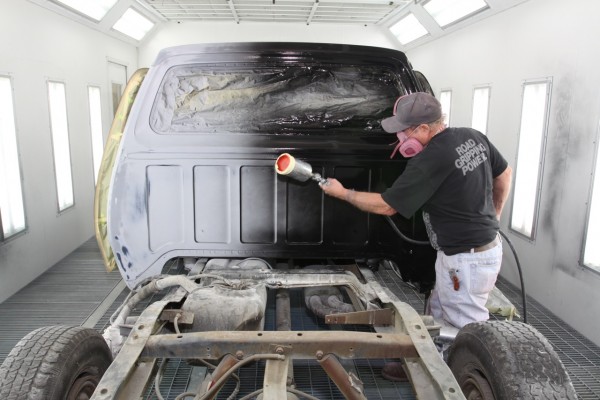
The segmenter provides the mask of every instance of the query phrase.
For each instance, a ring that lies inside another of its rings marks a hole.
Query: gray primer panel
[[[195,229],[195,238],[196,242],[205,243],[229,243],[231,239],[231,211],[232,205],[230,185],[230,168],[226,166],[196,166],[194,169],[194,207]]]
[[[183,216],[185,215],[183,203],[184,195],[183,170],[181,166],[148,166],[147,173],[148,211],[149,237],[150,249],[156,251],[165,246],[183,242],[184,236],[184,229]]]

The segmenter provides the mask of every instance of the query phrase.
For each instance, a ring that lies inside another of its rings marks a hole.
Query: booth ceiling
[[[523,0],[29,0],[35,3],[107,34],[136,45],[140,44],[150,31],[157,30],[165,23],[216,22],[242,24],[247,22],[297,24],[341,24],[359,26],[377,26],[390,31],[398,40],[400,50],[407,50],[443,36],[451,32],[527,1]]]
[[[303,22],[307,24],[316,23],[344,23],[373,25],[381,22],[391,15],[397,12],[413,2],[413,0],[364,0],[360,1],[346,0],[215,0],[144,0],[142,1],[167,20],[189,20],[230,21],[241,22],[246,21],[269,22]]]

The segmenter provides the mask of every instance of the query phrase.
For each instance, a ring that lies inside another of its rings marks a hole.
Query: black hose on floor
[[[512,243],[505,233],[501,230],[498,231],[504,239],[505,239],[513,253],[516,263],[518,270],[520,281],[522,301],[523,319],[523,323],[527,323],[526,299],[526,293],[524,283],[522,270],[520,262],[516,251]]]

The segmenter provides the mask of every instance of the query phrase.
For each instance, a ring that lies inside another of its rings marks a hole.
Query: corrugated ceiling
[[[391,15],[410,4],[413,0],[385,1],[377,0],[373,1],[365,0],[359,1],[345,0],[200,0],[140,0],[167,20],[177,21],[192,20],[246,22],[246,21],[269,22],[300,22],[308,24],[317,23],[341,23],[374,25],[381,22]]]
[[[527,1],[528,0],[485,0],[487,7],[446,26],[441,27],[423,7],[429,0],[117,0],[104,17],[97,21],[66,5],[70,1],[62,0],[28,0],[104,33],[136,45],[143,41],[128,36],[112,28],[128,9],[132,8],[154,24],[153,30],[161,29],[161,25],[166,22],[218,22],[243,24],[247,22],[266,23],[306,24],[314,26],[320,24],[342,24],[358,26],[376,26],[386,30],[409,14],[413,14],[427,31],[426,35],[407,43],[398,42],[400,49],[405,51],[441,37],[451,32]],[[447,0],[453,8],[454,2]],[[99,0],[86,0],[92,2]]]

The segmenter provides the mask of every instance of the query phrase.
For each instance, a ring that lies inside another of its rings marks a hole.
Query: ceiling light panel
[[[106,14],[115,4],[118,0],[54,0],[58,3],[66,6],[99,22]]]
[[[163,0],[159,1],[145,0],[139,0],[168,20],[201,20],[242,22],[251,21],[315,23],[342,23],[368,25],[378,24],[386,18],[408,5],[413,0],[401,0],[392,2],[388,0],[226,0]]]
[[[452,23],[472,15],[489,7],[485,0],[431,0],[426,3],[423,6],[428,13],[432,16],[441,27],[444,27]]]
[[[410,13],[399,21],[390,27],[390,31],[394,34],[401,44],[405,45],[415,40],[428,34],[428,32],[425,28],[412,13]]]
[[[115,24],[112,28],[124,34],[137,40],[141,40],[153,27],[154,23],[130,7]]]

